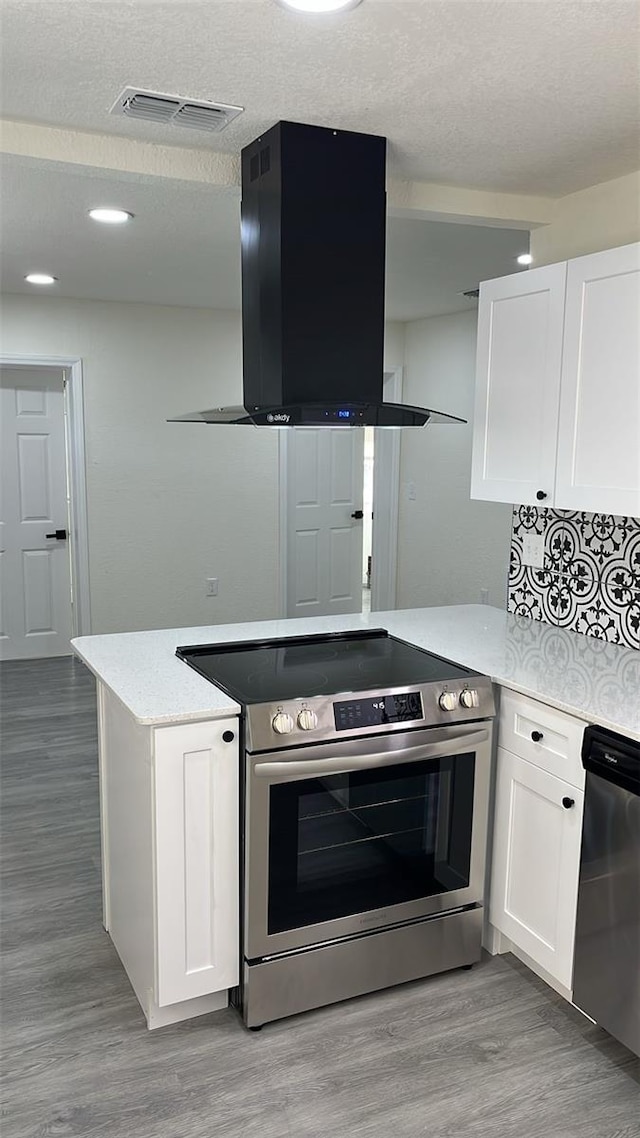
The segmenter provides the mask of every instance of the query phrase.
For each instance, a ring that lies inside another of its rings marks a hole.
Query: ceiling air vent
[[[210,133],[222,131],[244,108],[236,106],[209,102],[188,100],[181,97],[132,88],[126,88],[118,98],[111,109],[110,113],[142,120],[199,130]]]

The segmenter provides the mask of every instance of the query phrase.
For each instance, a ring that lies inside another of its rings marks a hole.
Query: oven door
[[[491,749],[491,724],[486,722],[351,740],[247,756],[247,808],[245,843],[245,958],[252,960],[483,901],[483,891]]]

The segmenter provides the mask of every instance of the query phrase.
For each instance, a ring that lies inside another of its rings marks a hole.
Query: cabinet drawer
[[[585,775],[581,760],[582,738],[586,723],[565,713],[503,688],[500,701],[499,745],[531,763],[578,788],[584,788]]]

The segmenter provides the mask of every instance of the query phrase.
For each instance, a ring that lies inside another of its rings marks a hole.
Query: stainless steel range
[[[288,1015],[453,968],[468,967],[480,958],[492,725],[495,710],[490,680],[401,641],[381,629],[297,638],[179,648],[176,654],[244,706],[244,904],[242,982],[239,998],[245,1023],[253,1028]]]

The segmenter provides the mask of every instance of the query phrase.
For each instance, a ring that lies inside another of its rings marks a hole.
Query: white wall
[[[277,433],[248,427],[210,427],[198,424],[166,424],[167,416],[241,400],[241,350],[239,313],[67,300],[51,297],[4,296],[2,303],[2,351],[7,354],[81,356],[84,370],[92,632],[104,632],[270,618],[278,615],[278,480]],[[205,577],[219,577],[219,597],[205,597]]]
[[[623,177],[593,186],[560,199],[554,203],[553,218],[551,223],[532,230],[530,248],[536,265],[547,264],[633,242],[640,240],[640,171]]]
[[[167,424],[169,415],[242,402],[240,313],[72,300],[45,296],[5,295],[2,299],[2,352],[8,355],[79,357],[83,360],[92,633],[197,625],[272,618],[279,615],[279,432],[248,427],[209,427],[202,424]],[[389,323],[386,328],[385,367],[402,364],[404,325]],[[205,597],[205,577],[219,578],[219,595],[214,598]]]
[[[470,500],[471,430],[474,395],[477,315],[475,311],[412,322],[405,325],[405,362],[403,398],[406,402],[452,413],[467,419],[467,425],[427,425],[424,429],[403,431],[401,459],[401,494],[399,524],[398,607],[412,607],[481,602],[481,589],[488,589],[488,603],[505,607],[511,524],[511,506]],[[408,500],[408,484],[415,484],[416,500]]]
[[[388,321],[385,325],[384,356],[384,367],[385,371],[392,371],[403,364],[404,358],[404,350],[405,324],[397,321]]]

